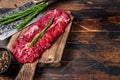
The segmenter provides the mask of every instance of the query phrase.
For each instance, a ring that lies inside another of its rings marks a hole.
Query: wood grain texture
[[[23,65],[18,74],[16,78],[14,79],[17,80],[33,80],[36,69],[36,68],[38,61],[37,59],[34,63],[27,63]]]
[[[74,16],[74,19],[71,31],[67,41],[66,46],[64,50],[63,55],[61,62],[61,66],[57,68],[50,68],[46,66],[47,67],[37,67],[36,72],[34,78],[36,80],[120,80],[120,48],[120,16],[120,6],[119,4],[120,0],[58,0],[60,1],[55,3],[57,4],[53,4],[47,9],[52,9],[57,8],[61,9],[70,10],[71,11],[73,16]],[[3,80],[14,80],[17,74],[18,74],[18,69],[20,68],[15,68],[12,66],[14,69],[4,74],[0,75],[0,79]],[[14,4],[15,3],[9,3],[9,0],[1,0],[3,3],[4,1],[8,4],[0,4],[1,10],[0,8],[0,13],[4,12],[11,9]],[[23,0],[19,3],[20,0],[10,0],[15,2],[17,5],[21,4]],[[6,43],[9,41],[4,41],[2,44]],[[30,0],[25,0],[23,1],[27,2]],[[71,5],[73,6],[71,8],[70,4]]]

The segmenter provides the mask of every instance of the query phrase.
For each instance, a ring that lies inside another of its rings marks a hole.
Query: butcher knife
[[[4,40],[16,33],[19,31],[16,29],[16,26],[22,22],[25,18],[22,18],[18,20],[10,23],[6,25],[5,25],[1,23],[0,24],[0,40]],[[32,1],[27,3],[22,6],[18,7],[17,8],[7,12],[1,15],[0,17],[5,17],[13,14],[17,12],[24,11],[24,10],[29,8],[35,5],[37,4],[35,3],[42,2],[48,2],[46,3],[50,4],[56,1],[57,0],[34,0]],[[42,12],[35,17],[27,24],[21,29],[21,30],[25,28],[35,22],[41,17],[42,17],[43,13]]]

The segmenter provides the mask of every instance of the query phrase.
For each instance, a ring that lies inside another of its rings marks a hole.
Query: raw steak
[[[53,41],[61,35],[64,31],[66,27],[70,20],[69,15],[63,10],[56,9],[54,10],[48,11],[48,12],[32,25],[15,41],[12,47],[12,51],[17,60],[21,63],[33,62],[35,59],[39,57],[41,53],[50,47]],[[53,24],[50,26],[44,34],[36,43],[33,47],[29,47],[29,44],[36,35],[45,27],[51,18],[54,18]]]

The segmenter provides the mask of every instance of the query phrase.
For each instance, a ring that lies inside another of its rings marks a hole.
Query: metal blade
[[[1,27],[0,30],[2,29],[2,32],[1,30],[0,32],[0,40],[3,40],[9,37],[18,32],[14,27],[11,26],[10,25],[9,28],[3,28],[3,30]],[[40,14],[27,24],[23,29],[37,21],[43,14],[41,12]],[[11,29],[10,27],[12,27]]]
[[[3,40],[11,36],[17,32],[19,31],[16,30],[16,26],[25,19],[23,18],[21,19],[6,25],[4,25],[0,23],[0,40]],[[5,13],[1,16],[0,17],[4,17],[14,14],[14,13],[22,11],[36,4],[32,3],[34,2],[31,2],[27,3],[24,5],[15,9]],[[41,13],[38,15],[34,18],[32,18],[34,19],[30,21],[23,29],[35,22],[41,17],[42,17],[43,14]]]

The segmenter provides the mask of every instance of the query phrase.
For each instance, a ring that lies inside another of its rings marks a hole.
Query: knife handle
[[[35,4],[40,3],[38,2],[43,2],[45,0],[32,0]]]
[[[31,0],[36,4],[42,2],[48,2],[46,3],[51,4],[57,1],[58,0]]]

